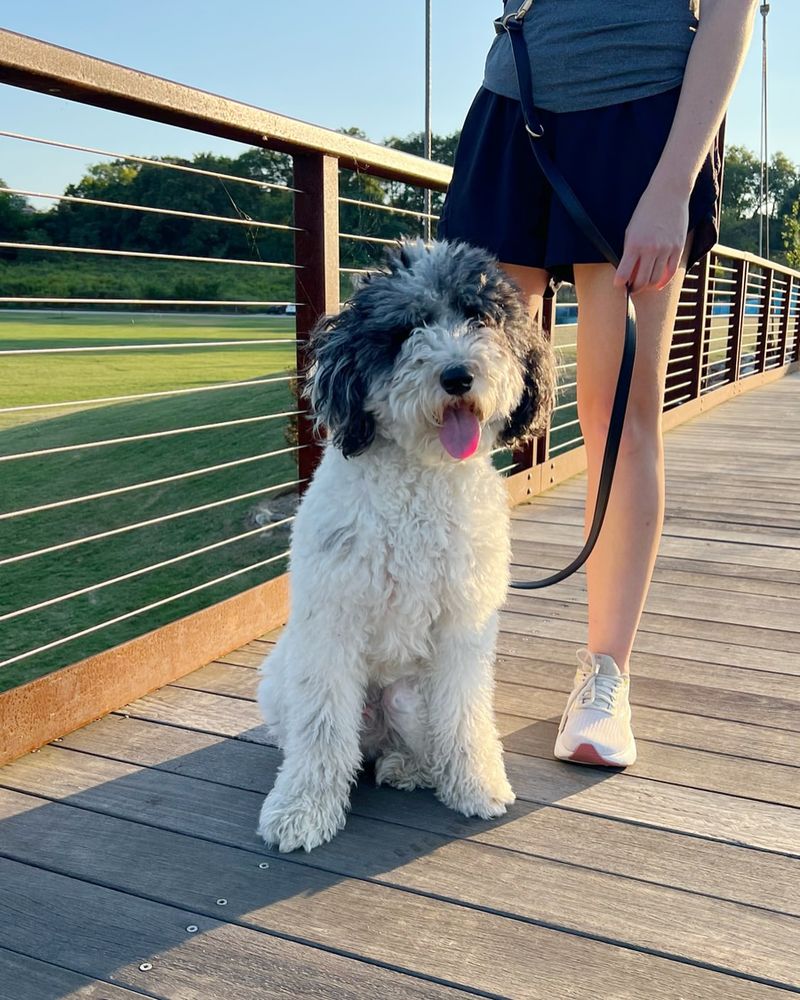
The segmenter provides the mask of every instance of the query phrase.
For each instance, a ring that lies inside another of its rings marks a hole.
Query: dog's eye
[[[491,319],[480,305],[475,303],[467,305],[463,308],[463,313],[465,317],[469,322],[470,327],[476,327],[489,325]]]
[[[413,331],[414,327],[407,325],[400,325],[384,331],[384,335],[386,339],[393,348],[399,349],[402,345],[409,337]]]

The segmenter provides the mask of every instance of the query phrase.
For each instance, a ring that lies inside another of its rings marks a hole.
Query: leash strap
[[[506,32],[510,39],[519,89],[522,115],[534,154],[546,179],[576,225],[614,267],[619,266],[619,258],[592,221],[563,175],[539,142],[544,133],[533,103],[532,79],[528,53],[523,34],[523,20],[535,0],[524,0],[517,11],[494,20],[496,33]],[[630,288],[626,288],[626,321],[622,355],[600,475],[592,523],[583,548],[572,562],[557,573],[537,581],[511,581],[511,587],[518,589],[540,589],[562,581],[574,573],[586,562],[598,539],[607,509],[623,430],[625,414],[630,391],[636,346],[636,316],[630,293]]]

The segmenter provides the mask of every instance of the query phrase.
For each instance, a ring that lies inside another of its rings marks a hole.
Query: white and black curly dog
[[[366,276],[339,314],[322,319],[311,336],[312,365],[307,386],[317,422],[328,430],[323,458],[298,510],[291,545],[291,610],[287,627],[264,666],[257,700],[285,759],[260,814],[259,834],[282,852],[327,842],[344,824],[351,789],[363,760],[374,760],[376,781],[403,789],[430,787],[444,804],[468,816],[497,817],[514,801],[493,716],[494,666],[498,613],[509,584],[510,543],[507,491],[489,456],[498,445],[515,445],[543,431],[553,405],[554,369],[551,351],[531,319],[519,291],[491,255],[466,243],[404,241],[388,253],[384,267]]]

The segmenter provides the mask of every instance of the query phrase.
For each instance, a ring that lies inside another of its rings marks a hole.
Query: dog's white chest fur
[[[292,618],[298,622],[319,617],[318,600],[341,609],[341,629],[365,627],[369,634],[366,652],[371,678],[385,685],[411,672],[431,655],[435,630],[442,626],[477,626],[489,618],[503,600],[507,589],[509,552],[506,488],[487,458],[427,467],[411,464],[395,444],[378,442],[365,454],[349,461],[338,450],[328,447],[295,521],[291,560],[292,582]]]

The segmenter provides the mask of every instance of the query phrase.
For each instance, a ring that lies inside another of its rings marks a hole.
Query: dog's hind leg
[[[283,852],[303,847],[308,851],[330,839],[344,826],[350,791],[361,761],[360,732],[366,685],[366,672],[362,651],[356,638],[360,630],[350,627],[345,632],[341,624],[317,621],[306,628],[287,645],[283,689],[282,716],[284,760],[273,787],[262,807],[258,830],[265,841]]]
[[[466,815],[487,818],[501,816],[516,798],[506,777],[501,745],[493,717],[494,665],[498,615],[494,614],[488,624],[480,631],[463,625],[442,627],[437,637],[435,659],[427,673],[423,675],[423,689],[429,712],[429,753],[434,787],[438,798],[446,805]]]

